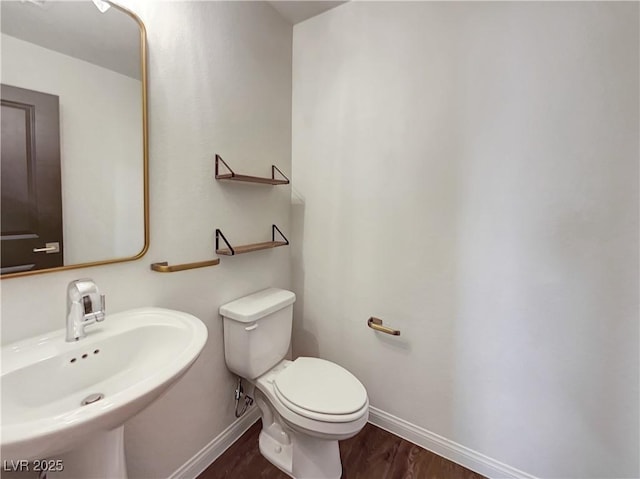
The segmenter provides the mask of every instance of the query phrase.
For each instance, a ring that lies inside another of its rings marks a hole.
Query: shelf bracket
[[[287,245],[289,245],[289,241],[281,231],[275,224],[272,224],[272,241],[275,242],[275,235],[276,231],[278,232]]]
[[[221,157],[217,154],[215,156],[215,176],[216,178],[220,178],[219,165],[219,163],[222,163],[226,169],[230,172],[232,179],[235,175],[235,173]]]
[[[231,255],[235,255],[235,253],[234,249],[227,240],[225,236],[223,234],[220,229],[216,229],[216,250],[220,250],[219,243],[219,239],[222,238],[222,239],[227,246],[231,253]]]
[[[288,183],[290,182],[289,178],[278,168],[274,165],[272,165],[272,180],[276,180],[275,175],[276,170],[287,182]]]

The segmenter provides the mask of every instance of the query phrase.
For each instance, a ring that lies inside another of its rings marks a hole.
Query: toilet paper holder
[[[381,319],[374,317],[370,317],[367,321],[368,327],[377,331],[381,332],[395,336],[400,336],[400,330],[390,328],[383,325],[383,321]]]

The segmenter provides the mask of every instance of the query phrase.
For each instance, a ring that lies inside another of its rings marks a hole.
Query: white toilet
[[[366,389],[355,376],[337,364],[317,358],[301,357],[293,361],[285,360],[290,344],[295,293],[286,290],[270,288],[236,300],[221,306],[219,311],[224,320],[225,359],[229,369],[255,386],[255,400],[261,412],[263,428],[260,434],[259,444],[262,455],[283,471],[296,479],[339,479],[342,472],[338,441],[352,437],[360,431],[367,422],[369,405]]]

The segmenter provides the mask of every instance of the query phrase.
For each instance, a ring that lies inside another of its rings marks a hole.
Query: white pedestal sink
[[[158,308],[143,308],[106,316],[107,320],[89,329],[87,337],[76,342],[65,342],[65,329],[2,347],[1,401],[2,405],[1,444],[2,460],[9,461],[54,458],[63,460],[65,470],[61,473],[70,477],[126,479],[123,439],[123,423],[147,406],[184,374],[200,353],[207,339],[207,329],[199,319],[186,313]],[[50,477],[59,477],[51,472]]]

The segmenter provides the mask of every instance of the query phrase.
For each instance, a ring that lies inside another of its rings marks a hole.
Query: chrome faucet
[[[92,279],[85,278],[73,281],[68,285],[67,292],[67,309],[66,332],[66,341],[71,342],[86,337],[85,327],[89,325],[105,320],[105,296],[100,294],[96,285]]]

